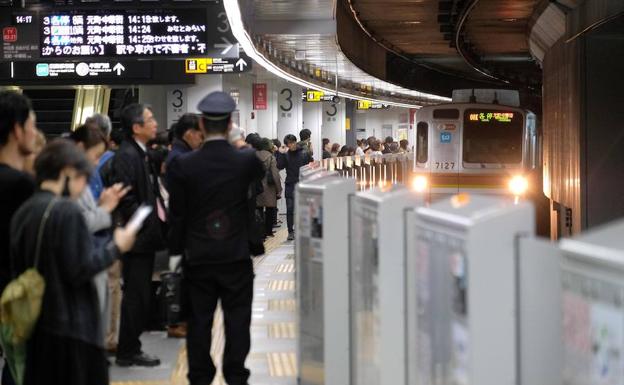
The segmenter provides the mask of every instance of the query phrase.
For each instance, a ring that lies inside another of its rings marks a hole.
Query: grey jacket
[[[86,187],[77,202],[88,228],[89,232],[93,234],[99,231],[109,229],[112,225],[112,219],[110,214],[102,208],[98,206],[92,194],[91,189]]]

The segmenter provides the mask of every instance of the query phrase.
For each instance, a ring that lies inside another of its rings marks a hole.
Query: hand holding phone
[[[154,209],[150,206],[146,205],[141,205],[134,213],[126,225],[125,228],[132,231],[137,232],[141,229],[145,220],[152,211]]]

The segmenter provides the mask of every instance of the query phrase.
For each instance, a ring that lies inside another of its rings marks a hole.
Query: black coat
[[[313,161],[309,152],[300,146],[299,145],[295,151],[289,151],[284,154],[280,153],[276,153],[277,164],[277,168],[281,170],[286,168],[285,193],[285,197],[289,198],[293,197],[294,187],[299,181],[299,176],[300,168]]]
[[[166,161],[166,167],[169,167],[169,165],[173,159],[181,155],[192,151],[192,148],[182,139],[175,138],[172,142],[171,150],[168,155]]]
[[[152,167],[147,155],[134,140],[124,140],[115,155],[112,162],[112,183],[121,183],[132,188],[121,201],[115,213],[115,220],[118,225],[124,225],[141,204],[146,204],[152,206],[153,210],[146,220],[138,235],[134,246],[131,251],[135,253],[151,253],[164,248],[163,227],[157,215],[156,199],[159,194],[158,184],[154,180]]]
[[[98,248],[94,244],[81,211],[77,204],[67,199],[59,199],[51,211],[43,235],[38,269],[44,278],[46,283],[42,306],[42,311],[36,327],[41,330],[54,335],[72,338],[93,345],[102,346],[103,340],[98,298],[93,281],[95,275],[110,266],[119,255],[119,250],[113,243],[101,244]],[[37,234],[44,211],[54,196],[51,192],[39,191],[22,205],[13,218],[11,226],[11,247],[12,275],[17,276],[34,265]]]
[[[170,232],[169,243],[171,254],[184,254],[189,265],[229,263],[246,259],[250,256],[248,241],[248,194],[250,185],[264,176],[263,166],[253,150],[237,150],[225,140],[207,141],[199,150],[179,156],[171,162],[167,175],[167,183],[169,187]]]

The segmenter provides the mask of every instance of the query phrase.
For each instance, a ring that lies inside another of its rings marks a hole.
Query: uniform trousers
[[[219,299],[223,310],[225,333],[225,345],[222,371],[228,385],[247,385],[250,372],[244,365],[250,349],[250,328],[252,308],[254,275],[252,261],[247,259],[231,263],[221,264],[194,265],[184,269],[184,282],[189,298],[190,309],[188,313],[187,342],[189,371],[188,376],[191,385],[210,385],[215,375],[216,370],[210,354],[214,313]]]
[[[128,253],[124,255],[122,262],[123,294],[121,306],[121,314],[119,336],[119,341],[117,351],[117,357],[124,358],[132,357],[137,354],[141,353],[141,346],[140,337],[145,328],[150,312],[151,286],[155,255],[154,253]]]

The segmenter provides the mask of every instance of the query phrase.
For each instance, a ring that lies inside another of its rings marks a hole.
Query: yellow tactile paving
[[[268,311],[281,311],[296,312],[296,301],[293,299],[273,299],[268,301]]]
[[[275,353],[267,353],[268,362],[269,366],[269,372],[272,377],[292,377],[296,376],[297,365],[296,362],[296,356],[294,352],[279,353]]]
[[[268,325],[268,332],[269,338],[278,339],[292,339],[296,338],[296,326],[294,322],[276,322]]]
[[[270,290],[279,291],[294,291],[295,289],[295,281],[293,280],[270,280],[268,283],[268,287]]]
[[[295,271],[294,263],[282,263],[278,265],[277,265],[275,269],[275,272],[278,273],[294,273]]]

